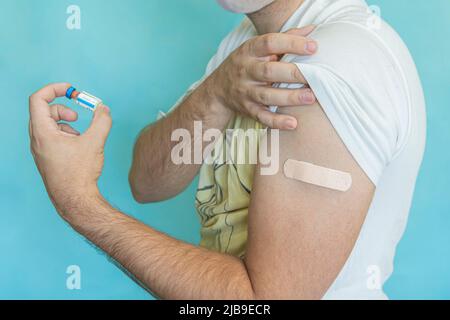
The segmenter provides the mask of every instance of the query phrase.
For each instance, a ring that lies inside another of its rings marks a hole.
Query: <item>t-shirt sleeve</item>
[[[331,23],[317,28],[311,36],[319,45],[319,51],[311,57],[305,57],[289,55],[284,60],[294,63],[298,66],[317,98],[325,113],[349,151],[373,183],[377,185],[385,167],[391,162],[403,145],[408,127],[408,105],[402,73],[389,50],[375,34],[361,26],[348,23]]]

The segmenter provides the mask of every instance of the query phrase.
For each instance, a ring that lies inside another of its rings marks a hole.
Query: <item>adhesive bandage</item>
[[[296,180],[322,187],[338,191],[345,192],[349,190],[352,184],[352,178],[349,173],[318,166],[310,163],[288,159],[284,165],[284,173],[286,177]]]

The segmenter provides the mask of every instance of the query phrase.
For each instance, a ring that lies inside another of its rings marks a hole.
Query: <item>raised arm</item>
[[[177,195],[189,185],[196,175],[200,167],[198,163],[175,164],[171,158],[172,149],[180,141],[172,141],[172,133],[178,129],[187,129],[190,133],[191,145],[194,146],[194,121],[201,121],[205,131],[213,127],[223,131],[232,115],[231,110],[224,107],[218,100],[211,87],[212,79],[207,79],[200,87],[195,90],[167,117],[147,127],[141,132],[135,145],[132,166],[129,176],[129,181],[134,198],[141,203],[160,201]]]
[[[174,164],[171,158],[172,148],[180,141],[171,141],[172,133],[177,129],[187,129],[190,133],[191,145],[194,146],[194,121],[201,121],[203,131],[214,128],[223,131],[235,113],[242,113],[258,120],[269,127],[290,130],[294,130],[297,124],[296,119],[288,115],[273,114],[267,110],[267,106],[275,105],[282,106],[308,105],[315,102],[315,97],[310,89],[289,90],[272,88],[272,84],[277,82],[298,83],[306,83],[296,65],[279,61],[279,55],[290,53],[301,55],[309,55],[314,53],[317,47],[314,41],[304,38],[313,30],[312,26],[301,29],[295,29],[283,34],[269,34],[252,39],[233,52],[223,64],[182,102],[169,116],[145,128],[140,135],[135,146],[132,166],[129,177],[131,188],[135,199],[142,203],[160,201],[175,196],[187,187],[199,170],[200,164]],[[193,154],[189,156],[193,161]]]

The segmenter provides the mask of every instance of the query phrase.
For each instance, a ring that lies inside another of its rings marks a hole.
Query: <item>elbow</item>
[[[132,195],[135,201],[141,204],[145,204],[151,202],[151,200],[147,197],[145,192],[143,190],[142,184],[137,177],[138,177],[138,174],[136,174],[134,169],[132,168],[130,171],[128,179]]]
[[[140,204],[147,204],[151,202],[153,202],[152,201],[148,199],[141,193],[132,188],[131,187],[132,194],[135,201]]]
[[[142,174],[138,171],[137,172],[133,167],[130,171],[128,178],[131,191],[133,197],[136,202],[140,204],[145,204],[158,202],[163,201],[168,199],[173,195],[161,192],[160,188],[156,187],[157,183],[149,184],[148,181],[151,181],[150,177],[146,183],[142,178]]]

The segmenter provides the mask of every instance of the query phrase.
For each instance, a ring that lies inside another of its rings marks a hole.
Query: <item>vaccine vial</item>
[[[65,96],[69,99],[73,100],[79,105],[89,110],[94,111],[98,105],[102,103],[102,100],[86,92],[81,92],[77,91],[75,87],[70,87],[67,91]]]

